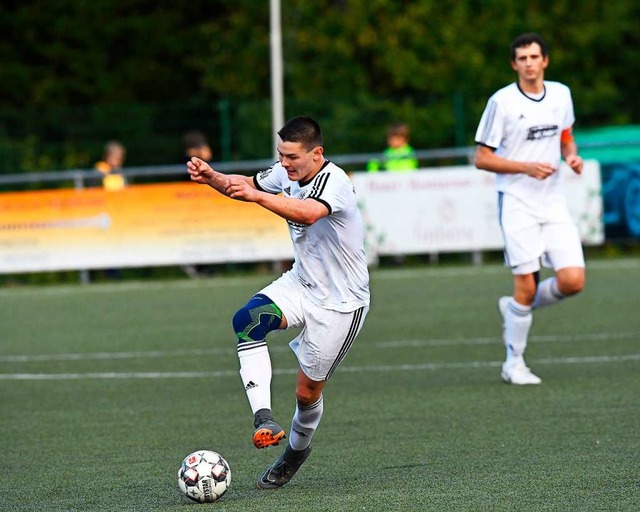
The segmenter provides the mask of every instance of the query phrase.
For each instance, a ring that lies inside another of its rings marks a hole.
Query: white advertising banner
[[[502,249],[503,243],[497,219],[497,194],[495,190],[495,175],[469,166],[423,169],[410,173],[358,173],[352,175],[366,227],[368,256],[441,252],[459,252]],[[565,190],[572,215],[578,226],[584,245],[596,245],[604,242],[604,233],[599,165],[597,161],[586,161],[583,174],[577,176],[566,166],[561,169]]]

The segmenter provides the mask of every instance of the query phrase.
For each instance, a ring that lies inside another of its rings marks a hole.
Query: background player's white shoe
[[[503,363],[502,368],[501,377],[504,382],[517,385],[536,385],[542,382],[540,378],[531,372],[531,370],[527,367],[523,361],[517,361],[515,362]]]

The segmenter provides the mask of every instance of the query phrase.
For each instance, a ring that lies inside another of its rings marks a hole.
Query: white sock
[[[506,359],[507,363],[511,363],[525,360],[523,358],[527,343],[528,335],[532,320],[531,307],[520,304],[511,296],[505,316],[504,334],[506,349]]]
[[[566,297],[558,290],[556,277],[550,277],[539,283],[532,307],[536,309],[557,303]]]
[[[272,368],[268,348],[265,343],[253,348],[243,348],[244,342],[239,345],[238,357],[240,364],[240,375],[253,413],[261,409],[271,409],[271,396],[270,387],[272,375]]]
[[[295,413],[293,418],[289,436],[289,443],[292,449],[297,450],[303,450],[309,446],[312,438],[320,422],[323,412],[323,397],[322,394],[317,402],[308,406],[301,406],[297,403]]]

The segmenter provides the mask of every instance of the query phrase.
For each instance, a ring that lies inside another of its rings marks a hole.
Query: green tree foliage
[[[62,105],[81,105],[172,100],[177,96],[195,94],[201,86],[193,72],[202,42],[192,30],[192,23],[210,15],[209,2],[196,0],[176,4],[139,0],[124,0],[115,2],[111,0],[25,0],[3,6],[0,28],[3,35],[0,45],[1,68],[0,73],[0,106],[26,108]]]
[[[317,116],[325,128],[332,153],[369,152],[382,149],[386,124],[400,119],[412,125],[412,142],[418,149],[472,144],[476,123],[490,93],[515,78],[508,61],[508,47],[515,34],[537,30],[550,44],[551,62],[546,78],[565,82],[572,88],[579,127],[640,122],[639,73],[640,63],[640,3],[633,1],[583,0],[579,1],[453,0],[282,0],[282,27],[287,117],[303,112]],[[220,125],[229,126],[233,158],[263,158],[271,155],[269,3],[265,0],[152,2],[147,0],[25,0],[5,3],[0,22],[0,169],[3,152],[28,153],[30,165],[21,160],[12,163],[23,167],[84,165],[97,146],[113,133],[134,147],[129,164],[174,162],[161,135],[190,128],[207,118],[209,133],[219,136]],[[55,143],[67,156],[39,158],[38,153],[51,154],[49,143]],[[231,107],[222,115],[217,106],[221,100]],[[103,127],[113,120],[111,132]]]

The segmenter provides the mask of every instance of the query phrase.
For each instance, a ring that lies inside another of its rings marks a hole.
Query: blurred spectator
[[[94,166],[95,169],[102,173],[102,183],[105,190],[110,191],[117,191],[122,190],[126,187],[127,183],[124,175],[120,172],[124,164],[126,156],[126,149],[123,144],[115,140],[111,140],[104,145],[103,159],[97,162]],[[122,275],[120,269],[114,268],[107,268],[104,272],[107,279],[121,279]]]
[[[202,132],[193,130],[195,131],[190,131],[184,134],[183,138],[184,154],[185,158],[184,159],[185,163],[190,160],[193,156],[200,158],[206,162],[210,162],[212,157],[212,151],[206,137]]]
[[[186,132],[183,136],[184,158],[184,163],[188,162],[193,156],[200,158],[206,162],[210,162],[212,157],[212,150],[205,135],[201,131],[193,130]],[[184,265],[180,268],[191,278],[195,278],[209,275],[210,271],[209,267],[205,265]],[[186,180],[191,178],[186,173]]]
[[[124,176],[120,171],[125,162],[126,154],[126,148],[118,141],[113,140],[106,143],[104,147],[103,159],[97,162],[94,167],[103,174],[102,182],[105,189],[111,191],[115,191],[123,189],[126,185],[126,180]]]
[[[415,150],[409,145],[410,133],[410,128],[405,124],[401,123],[397,123],[390,126],[387,132],[387,147],[383,154],[383,160],[371,160],[366,167],[369,172],[377,172],[381,170],[393,172],[405,172],[412,171],[418,168],[418,161],[415,156]]]

